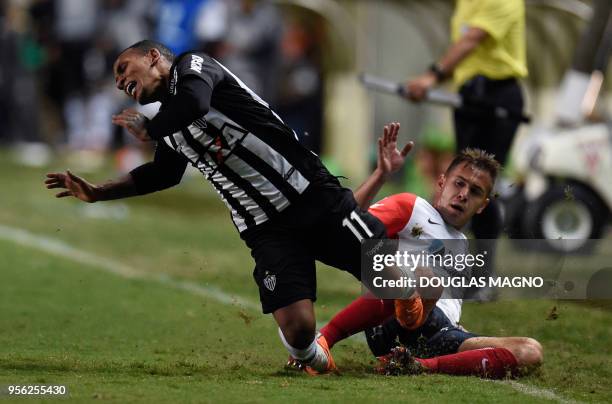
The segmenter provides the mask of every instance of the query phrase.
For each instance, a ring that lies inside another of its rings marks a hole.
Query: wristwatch
[[[433,63],[429,66],[428,70],[434,74],[438,82],[440,82],[444,81],[447,77],[447,75],[438,63]]]

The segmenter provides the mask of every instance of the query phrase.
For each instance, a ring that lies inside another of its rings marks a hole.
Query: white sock
[[[286,340],[280,328],[279,328],[278,332],[282,342],[292,357],[319,372],[323,372],[327,370],[328,364],[328,360],[322,348],[316,342],[318,335],[315,338],[306,348],[300,349],[291,346]]]

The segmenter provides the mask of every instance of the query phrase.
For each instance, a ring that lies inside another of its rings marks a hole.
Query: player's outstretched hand
[[[45,182],[47,189],[63,188],[66,189],[56,194],[56,198],[60,198],[69,196],[73,196],[83,201],[91,203],[98,201],[96,187],[82,178],[75,175],[68,170],[64,173],[48,173]]]
[[[404,165],[406,157],[415,144],[411,141],[406,144],[400,152],[397,147],[397,142],[400,125],[398,122],[393,122],[384,126],[383,134],[378,140],[378,150],[377,167],[383,174],[386,177],[396,172]]]
[[[120,114],[112,116],[112,123],[119,126],[123,127],[128,130],[128,132],[141,141],[150,141],[152,140],[148,133],[145,125],[148,120],[143,114],[133,109],[125,109]]]

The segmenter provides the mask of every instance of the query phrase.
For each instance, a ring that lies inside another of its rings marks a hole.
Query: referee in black
[[[315,338],[315,320],[313,303],[316,299],[315,259],[349,272],[361,280],[360,249],[362,239],[386,237],[385,227],[375,217],[359,209],[351,190],[342,187],[336,178],[330,174],[316,155],[300,145],[295,134],[270,108],[237,77],[214,59],[201,52],[187,52],[175,57],[167,47],[154,41],[144,40],[129,47],[118,56],[113,67],[117,88],[142,105],[160,100],[162,105],[158,114],[150,120],[134,110],[126,110],[113,117],[113,123],[122,126],[141,141],[155,141],[157,145],[153,161],[138,167],[122,178],[99,185],[92,184],[70,172],[47,174],[47,188],[64,188],[56,197],[72,196],[87,202],[117,199],[159,191],[176,185],[180,182],[188,163],[197,168],[214,187],[231,212],[231,219],[255,260],[254,278],[258,286],[263,313],[272,313],[279,326],[281,339],[292,356],[314,372],[322,373],[334,370],[335,366],[323,336]]]

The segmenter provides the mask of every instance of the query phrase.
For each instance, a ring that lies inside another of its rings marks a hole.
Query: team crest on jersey
[[[202,62],[205,60],[201,57],[196,55],[192,55],[191,63],[190,65],[190,69],[195,71],[199,73],[201,73],[202,66]]]
[[[411,229],[411,236],[415,238],[419,238],[424,232],[423,227],[417,224]]]
[[[263,281],[264,284],[267,289],[271,291],[274,291],[276,284],[276,277],[274,274],[270,274],[267,270],[266,275]]]

